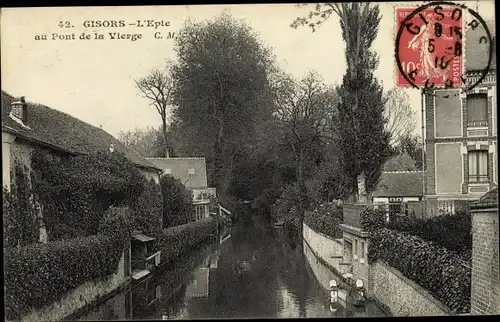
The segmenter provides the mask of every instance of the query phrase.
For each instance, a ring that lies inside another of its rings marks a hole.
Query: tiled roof
[[[378,184],[373,194],[373,197],[419,197],[423,196],[422,179],[422,171],[395,171],[393,172],[382,172],[382,174]]]
[[[147,158],[147,160],[155,164],[155,165],[163,170],[169,169],[172,176],[180,180],[188,188],[193,189],[208,188],[205,158],[203,157],[173,157],[171,158]],[[194,174],[189,174],[189,169],[194,169]]]
[[[24,127],[9,116],[10,112],[10,104],[13,99],[11,95],[2,90],[1,104],[2,112],[2,131],[11,133],[24,139],[67,152],[71,154],[86,154],[109,150],[112,143],[115,150],[124,153],[125,157],[138,166],[146,168],[159,169],[153,164],[102,129],[91,125],[67,114],[40,104],[28,103],[28,119],[26,124],[29,128]]]
[[[470,26],[465,33],[465,58],[466,62],[465,67],[467,72],[476,71],[483,71],[487,66],[489,55],[489,46],[483,45],[479,45],[479,42],[482,36],[486,36],[484,26],[480,25],[473,30]],[[490,68],[494,70],[496,67],[496,46],[495,23],[491,21],[485,21],[493,40],[493,53]]]

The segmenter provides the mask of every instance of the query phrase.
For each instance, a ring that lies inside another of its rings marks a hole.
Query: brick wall
[[[343,214],[343,223],[350,226],[355,227],[361,227],[360,215],[361,211],[366,207],[364,205],[348,204],[344,204],[342,208]]]
[[[500,289],[499,258],[499,227],[498,208],[490,211],[478,211],[472,210],[473,253],[472,258],[472,273],[471,296],[471,314],[500,314]]]

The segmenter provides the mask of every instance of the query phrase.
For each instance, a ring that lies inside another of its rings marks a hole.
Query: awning
[[[131,237],[142,242],[147,242],[155,240],[155,238],[147,236],[148,235],[140,234],[135,234]]]

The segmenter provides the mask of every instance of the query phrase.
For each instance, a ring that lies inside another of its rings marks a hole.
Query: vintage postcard
[[[495,6],[493,0],[474,1],[344,2],[289,4],[264,4],[0,8],[3,210],[5,319],[9,321],[210,319],[500,315],[497,113]]]

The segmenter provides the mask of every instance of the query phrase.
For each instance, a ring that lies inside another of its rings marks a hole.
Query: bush
[[[192,192],[188,190],[180,180],[170,175],[166,175],[161,178],[160,182],[163,201],[163,227],[171,227],[181,225],[189,222],[193,216],[193,206],[192,201],[193,199]]]
[[[338,207],[330,207],[322,205],[318,209],[313,212],[305,212],[304,221],[309,227],[317,232],[322,233],[333,238],[342,238],[342,230],[340,229],[340,225],[342,222],[342,208]]]
[[[286,216],[284,220],[284,227],[293,245],[297,245],[302,238],[301,234],[302,230],[302,223],[300,217],[299,211],[296,206],[293,206],[289,212]]]
[[[135,228],[142,231],[146,234],[155,238],[159,237],[163,226],[163,203],[161,189],[160,185],[153,180],[149,180],[145,184],[144,188],[138,198],[132,199],[130,203],[131,204],[130,209],[134,212],[135,218]]]
[[[2,195],[3,203],[4,233],[4,241],[6,247],[23,246],[38,242],[39,232],[39,228],[37,215],[37,211],[31,191],[31,187],[29,174],[29,170],[24,166],[16,164],[14,174],[14,182],[11,186],[11,193],[4,186]]]
[[[386,226],[385,211],[381,209],[376,209],[366,208],[361,212],[360,217],[361,223],[361,227],[364,231],[371,232],[375,231]]]
[[[283,190],[279,199],[275,203],[277,213],[279,213],[281,217],[287,217],[293,207],[298,206],[298,203],[300,196],[298,185],[295,183],[286,186]]]
[[[116,272],[123,248],[121,244],[107,236],[91,236],[84,238],[78,238],[70,240],[53,242],[46,244],[35,244],[19,248],[11,248],[5,249],[5,269],[4,273],[5,283],[5,306],[7,320],[19,319],[24,315],[34,309],[39,309],[60,299],[67,292],[88,281],[105,278]]]
[[[213,218],[209,218],[165,229],[164,229],[155,244],[156,251],[161,250],[161,259],[162,263],[168,262],[180,255],[190,248],[208,238],[208,236],[217,229],[217,221]]]
[[[42,150],[37,149],[32,154],[32,164],[34,171],[34,191],[39,197],[44,207],[44,220],[51,241],[67,236],[67,231],[64,227],[71,227],[75,229],[74,233],[78,233],[84,236],[96,234],[100,222],[106,210],[112,205],[119,206],[124,205],[135,199],[142,193],[146,180],[135,166],[131,163],[120,153],[98,153],[76,156],[58,161]],[[59,231],[62,226],[63,232]]]
[[[427,290],[438,300],[447,306],[455,313],[463,313],[470,312],[471,270],[463,266],[460,256],[431,242],[426,241],[419,237],[385,228],[372,233],[369,245],[368,257],[370,264],[380,259],[400,271],[403,275],[412,280]]]
[[[109,236],[115,240],[119,241],[124,245],[130,238],[132,231],[135,226],[134,217],[134,213],[127,207],[115,207],[111,206],[105,213],[100,223],[98,230],[99,234],[105,235]]]
[[[420,237],[428,241],[432,241],[450,250],[460,252],[466,252],[472,250],[471,216],[464,212],[453,215],[443,215],[426,219],[417,219],[405,217],[399,218],[389,224],[388,228],[410,233]]]

